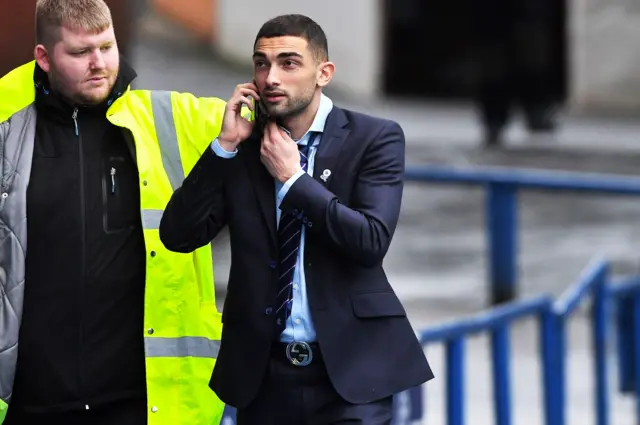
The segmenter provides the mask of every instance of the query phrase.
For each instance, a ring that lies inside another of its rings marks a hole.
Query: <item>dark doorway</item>
[[[474,98],[487,75],[502,76],[514,68],[527,71],[517,73],[516,84],[531,84],[537,77],[538,85],[553,99],[562,103],[566,96],[566,72],[565,1],[547,0],[385,0],[385,44],[384,89],[388,96],[450,100],[466,100]]]

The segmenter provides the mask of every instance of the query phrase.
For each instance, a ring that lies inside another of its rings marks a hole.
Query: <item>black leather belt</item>
[[[320,352],[318,343],[314,342],[313,343],[301,342],[296,341],[288,343],[284,342],[277,342],[274,347],[275,353],[277,357],[283,356],[287,362],[295,366],[302,367],[310,365],[314,360],[316,361],[320,360]]]

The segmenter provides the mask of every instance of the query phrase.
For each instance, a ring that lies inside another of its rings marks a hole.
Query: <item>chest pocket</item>
[[[103,159],[102,172],[102,188],[103,222],[104,231],[109,234],[135,228],[140,222],[140,204],[137,171],[132,159],[121,156],[108,156]]]

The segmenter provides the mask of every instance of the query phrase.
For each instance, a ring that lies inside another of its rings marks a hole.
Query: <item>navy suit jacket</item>
[[[389,283],[382,266],[398,221],[402,199],[405,153],[404,133],[397,123],[334,107],[327,120],[322,140],[315,158],[314,176],[304,175],[295,182],[282,202],[281,210],[301,210],[307,219],[307,226],[304,264],[309,301],[320,349],[333,386],[344,399],[353,403],[362,403],[384,398],[433,378],[432,372],[404,309]],[[274,190],[274,180],[260,161],[260,138],[254,135],[242,143],[234,159],[219,158],[210,148],[206,151],[169,202],[160,225],[160,238],[168,249],[177,252],[190,252],[209,243],[225,225],[229,226],[232,262],[223,313],[223,330],[221,347],[210,385],[224,402],[241,409],[255,398],[266,371],[272,345],[278,338],[274,315],[278,276],[274,266],[278,256]],[[332,171],[327,179],[320,178],[325,170]]]

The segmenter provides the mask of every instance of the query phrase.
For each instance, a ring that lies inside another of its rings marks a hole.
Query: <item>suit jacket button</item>
[[[265,309],[265,315],[269,315],[268,316],[272,314],[272,309],[273,308],[269,307]]]
[[[275,260],[271,260],[273,261],[270,261],[270,268],[275,269],[277,266],[277,262]]]
[[[309,221],[306,223],[308,227],[312,227],[313,225],[314,224],[310,221]]]

